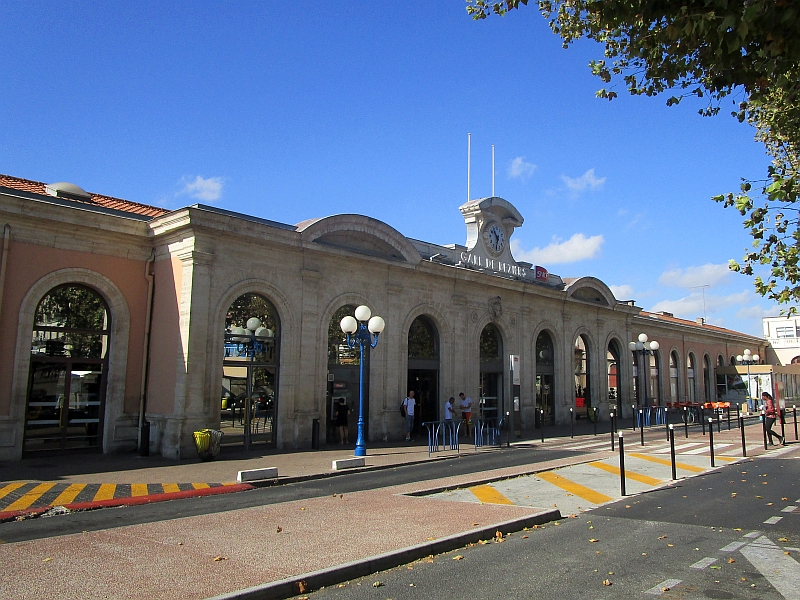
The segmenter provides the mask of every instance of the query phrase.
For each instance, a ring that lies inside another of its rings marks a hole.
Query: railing
[[[422,425],[426,427],[428,434],[428,455],[441,450],[459,450],[459,432],[462,421],[447,420],[443,421],[423,422]]]
[[[494,446],[501,446],[500,434],[503,423],[503,418],[485,418],[483,419],[478,419],[474,421],[474,445],[476,449],[480,447],[489,445]]]

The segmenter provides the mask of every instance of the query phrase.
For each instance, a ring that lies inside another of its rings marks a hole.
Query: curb
[[[212,597],[208,600],[280,600],[357,578],[366,576],[402,565],[427,556],[448,552],[483,539],[494,538],[497,530],[509,533],[563,518],[559,510],[551,509],[477,529],[452,535],[432,541],[335,566]]]
[[[141,505],[172,500],[239,492],[254,489],[251,484],[237,484],[233,485],[199,489],[131,497],[116,498],[103,500],[60,505],[71,511],[87,511],[102,508]],[[51,510],[54,506],[43,507],[13,511],[0,512],[0,523],[13,520],[19,517],[34,517]]]

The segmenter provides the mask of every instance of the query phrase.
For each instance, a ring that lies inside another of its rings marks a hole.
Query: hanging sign
[[[512,374],[512,385],[520,385],[520,366],[519,355],[510,355],[510,363]]]

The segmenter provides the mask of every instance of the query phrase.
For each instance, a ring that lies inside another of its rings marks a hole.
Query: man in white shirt
[[[416,401],[414,397],[414,391],[410,390],[407,397],[404,399],[402,404],[405,410],[406,416],[406,442],[412,441],[411,436],[413,429],[414,423],[415,407]]]
[[[465,425],[466,435],[468,436],[470,435],[471,413],[472,402],[471,398],[465,396],[464,392],[459,393],[460,400],[459,407],[461,410],[462,415],[462,419]]]

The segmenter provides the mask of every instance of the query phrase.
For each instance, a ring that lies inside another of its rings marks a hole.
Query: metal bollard
[[[597,408],[593,406],[593,412],[594,420],[593,418],[594,424],[594,434],[596,437],[597,433]]]
[[[571,438],[574,438],[574,411],[572,407],[570,407],[569,412],[570,410],[570,414],[571,434]]]
[[[541,435],[541,439],[543,444],[545,441],[545,433],[544,426],[545,428],[544,419],[544,413],[543,409],[540,409],[540,415]]]
[[[641,408],[639,412],[640,414],[640,428],[641,446],[644,446],[644,421],[643,423],[644,417],[643,411]]]
[[[624,452],[624,448],[623,435],[620,431],[619,436],[619,455],[620,475],[621,495],[624,496],[626,495],[625,477]]]
[[[721,409],[717,409],[717,417],[718,433],[721,433]]]
[[[781,428],[781,437],[783,441],[782,445],[785,445],[785,413],[784,409],[779,409],[779,417]]]
[[[740,416],[739,419],[739,426],[741,430],[742,452],[742,457],[747,457],[746,445],[745,434],[744,417]]]
[[[671,427],[669,423],[669,408],[665,406],[664,413],[665,417],[664,421],[665,421],[666,434],[667,440],[669,440]]]
[[[709,417],[709,433],[710,455],[711,467],[715,467],[714,447],[713,438],[713,417]]]
[[[674,429],[672,425],[669,425],[669,432],[670,450],[671,458],[672,480],[677,480],[676,463],[675,447],[674,436]]]
[[[795,438],[797,442],[798,440],[798,434],[797,413],[797,409],[796,405],[793,406],[794,420],[794,426]]]
[[[684,420],[685,436],[688,440],[688,407],[684,406]]]
[[[610,413],[611,431],[611,451],[613,452],[615,449],[615,444],[614,433],[615,435],[614,426],[614,413],[612,412]]]
[[[636,406],[632,404],[632,429],[635,431],[637,427],[636,424]]]
[[[703,435],[706,435],[705,427],[705,423],[704,408],[701,406],[699,409],[700,420],[701,422]]]
[[[763,410],[760,417],[760,420],[761,418],[763,437],[763,442],[765,452],[768,449],[767,434],[765,418],[765,413]]]
[[[731,422],[730,407],[728,407],[727,412],[727,419],[728,429],[730,432],[731,428]]]

